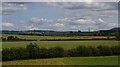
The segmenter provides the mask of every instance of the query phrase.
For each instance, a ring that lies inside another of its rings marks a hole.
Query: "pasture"
[[[5,48],[10,48],[14,47],[16,48],[21,47],[25,47],[30,43],[36,43],[38,46],[47,48],[59,46],[65,49],[66,50],[75,48],[79,46],[91,46],[95,47],[100,45],[109,46],[113,46],[118,45],[118,42],[120,41],[112,40],[91,40],[75,41],[39,41],[42,39],[81,39],[79,38],[84,39],[85,37],[85,39],[89,38],[87,39],[92,38],[107,38],[107,36],[81,36],[73,37],[53,36],[35,36],[19,35],[14,35],[16,34],[12,35],[12,36],[16,36],[20,38],[27,39],[37,39],[37,41],[10,41],[0,42],[1,44],[2,42],[2,46],[3,50]],[[116,56],[99,56],[97,57],[71,57],[59,58],[43,59],[37,59],[23,60],[7,61],[2,62],[3,65],[117,65],[118,63],[118,57]],[[6,37],[11,36],[10,34],[3,34],[2,37]],[[115,37],[110,37],[113,38]]]
[[[18,47],[24,47],[30,43],[35,43],[41,47],[46,47],[47,48],[52,47],[59,46],[65,49],[71,49],[81,45],[84,46],[96,46],[100,45],[111,46],[118,45],[118,41],[108,40],[93,40],[89,41],[23,41],[9,42],[2,42],[2,48],[4,49],[5,48]]]
[[[35,43],[41,47],[46,47],[47,48],[52,47],[59,46],[65,49],[69,49],[74,48],[81,45],[88,46],[95,46],[102,45],[111,46],[118,45],[118,41],[114,40],[85,40],[81,41],[83,40],[77,41],[41,41],[39,40],[46,39],[83,39],[98,38],[108,38],[108,36],[74,36],[70,37],[64,36],[42,36],[28,35],[23,35],[9,34],[0,34],[1,35],[3,36],[1,37],[16,36],[19,38],[24,39],[37,39],[37,41],[4,41],[0,43],[2,43],[2,47],[4,50],[4,48],[19,47],[24,47],[30,43]],[[114,36],[110,36],[110,38],[114,38]]]
[[[6,65],[118,65],[118,57],[116,56],[103,56],[105,57],[101,56],[99,57],[78,57],[64,58],[59,58],[45,59],[37,59],[23,60],[10,61],[6,61],[1,64]]]
[[[39,42],[39,40],[48,39],[94,39],[92,38],[97,39],[106,38],[104,39],[111,38],[115,38],[115,36],[42,36],[28,35],[23,35],[9,34],[0,34],[0,36],[4,37],[13,36],[17,36],[18,38],[27,39],[37,39]]]

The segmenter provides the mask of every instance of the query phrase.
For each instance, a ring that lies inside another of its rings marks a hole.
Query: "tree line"
[[[79,46],[73,49],[65,50],[63,48],[59,47],[46,48],[40,47],[36,44],[31,43],[24,48],[6,48],[2,50],[2,61],[7,61],[18,60],[33,59],[38,59],[49,58],[53,58],[68,57],[80,57],[95,56],[107,56],[116,55],[120,55],[120,46],[118,45],[110,47],[108,46],[102,46],[100,45],[96,47],[86,46]]]
[[[35,39],[25,39],[19,38],[16,36],[10,36],[6,37],[1,37],[2,41],[38,41]]]
[[[116,40],[118,39],[112,38],[97,38],[85,39],[76,39],[72,38],[74,39],[70,38],[72,39],[40,39],[40,41],[83,41],[90,40],[88,41],[93,40]]]

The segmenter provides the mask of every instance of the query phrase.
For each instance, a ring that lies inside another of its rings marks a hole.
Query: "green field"
[[[60,58],[46,59],[41,59],[27,60],[20,60],[12,61],[8,61],[1,63],[4,65],[118,65],[118,57],[116,56],[109,56],[101,57],[103,56],[99,57],[78,57],[64,58]]]
[[[34,39],[38,40],[45,39],[85,39],[98,38],[98,39],[101,38],[108,38],[108,36],[70,36],[72,37],[68,36],[39,36],[35,35],[37,36],[33,35],[23,35],[9,34],[0,34],[0,36],[5,37],[5,38],[9,36],[17,36],[18,38],[27,39]],[[115,36],[109,36],[109,38],[115,38]]]
[[[81,45],[88,46],[95,46],[102,45],[111,46],[118,45],[118,41],[106,40],[94,40],[90,41],[25,41],[11,42],[2,42],[2,47],[5,48],[18,47],[24,47],[30,43],[35,43],[41,47],[46,47],[46,48],[58,46],[63,47],[65,49],[69,49],[74,48]]]
[[[20,35],[10,34],[0,34],[1,35],[2,35],[2,37],[15,36],[19,37],[17,38],[28,39],[38,39],[36,40],[45,39],[68,39],[75,38],[75,39],[79,38],[78,36],[77,38],[75,37],[71,37],[59,36],[41,36],[29,35]]]
[[[15,47],[15,48],[20,47],[25,47],[30,43],[35,43],[41,47],[45,47],[48,48],[52,47],[59,46],[67,50],[67,49],[71,49],[81,45],[84,46],[91,46],[95,47],[99,45],[111,46],[118,45],[118,42],[120,41],[110,40],[92,40],[88,41],[90,40],[78,41],[39,41],[41,39],[67,39],[76,38],[74,39],[81,38],[92,38],[88,36],[82,37],[79,36],[75,37],[70,37],[54,36],[35,36],[19,35],[14,35],[12,36],[16,36],[23,39],[25,38],[26,39],[37,39],[38,41],[10,41],[2,42],[1,41],[3,50],[4,48],[8,48]],[[118,57],[116,56],[105,56],[103,57],[73,57],[59,58],[43,59],[36,59],[24,60],[8,61],[3,62],[3,65],[117,65],[118,63]],[[2,37],[6,37],[11,35],[5,34],[3,34]],[[98,35],[97,39],[99,37],[99,38],[103,38],[104,37],[100,37]],[[97,37],[93,36],[91,37],[95,38]]]

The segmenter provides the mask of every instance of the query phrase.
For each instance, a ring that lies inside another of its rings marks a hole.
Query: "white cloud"
[[[61,23],[57,23],[53,26],[63,27],[65,25]]]
[[[3,22],[2,25],[4,27],[13,27],[14,26],[13,23],[7,22]]]
[[[81,17],[86,16],[96,16],[109,17],[109,19],[112,15],[112,17],[116,15],[118,15],[118,3],[114,2],[88,2],[90,3],[84,2],[51,2],[53,3],[49,2],[51,3],[46,3],[53,6],[57,8],[60,8],[62,12],[60,13],[62,14],[69,17],[70,16],[77,16]],[[62,11],[63,10],[65,11]]]
[[[118,9],[117,6],[118,6],[117,3],[113,2],[114,3],[110,2],[111,3],[101,2],[102,3],[98,2],[88,2],[90,3],[84,2],[63,2],[65,3],[61,2],[59,2],[55,3],[57,2],[53,2],[51,3],[47,3],[56,7],[59,7],[67,9],[74,10],[87,9],[95,11],[98,10],[98,11],[107,10],[117,10]]]
[[[33,26],[35,25],[30,25],[32,26],[28,26],[27,29],[28,30],[38,30],[40,28]]]
[[[105,21],[100,18],[99,17],[98,21],[104,23]]]
[[[57,21],[58,23],[62,23],[66,24],[67,23],[71,25],[88,25],[95,24],[95,22],[89,18],[85,18],[73,17],[74,18],[70,18],[58,19]]]
[[[16,3],[12,3],[8,2],[10,3],[2,3],[2,10],[3,14],[12,14],[18,12],[23,11],[27,9],[24,3],[18,3],[14,2]]]
[[[119,2],[119,0],[3,0],[3,2],[89,2],[87,1],[92,2],[90,1],[95,2]]]
[[[80,30],[84,31],[88,31],[89,27],[92,31],[103,29],[109,29],[117,26],[118,25],[114,23],[114,24],[111,22],[112,23],[104,21],[102,18],[98,18],[98,20],[96,20],[96,21],[88,17],[82,17],[84,18],[80,17],[68,17],[70,18],[66,18],[54,20],[42,18],[35,18],[33,19],[32,17],[32,21],[35,21],[31,23],[32,22],[27,23],[30,25],[24,27],[27,27],[24,29],[29,30],[39,30],[43,29],[48,30],[63,31],[73,31],[74,30],[75,31]]]
[[[29,22],[31,22],[37,24],[43,24],[48,22],[52,22],[52,20],[50,20],[43,18],[31,18]]]

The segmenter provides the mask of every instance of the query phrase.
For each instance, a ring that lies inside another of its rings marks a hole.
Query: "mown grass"
[[[65,64],[72,65],[118,65],[118,57],[114,56],[108,56],[104,57],[84,57],[70,58],[66,58],[64,61]]]
[[[41,47],[45,47],[48,48],[52,47],[59,46],[65,49],[69,49],[74,48],[81,45],[86,46],[95,46],[102,45],[111,46],[118,45],[118,41],[106,40],[108,41],[104,40],[93,40],[91,41],[25,41],[11,42],[2,42],[2,46],[4,50],[4,48],[19,47],[24,47],[30,43],[35,43]]]
[[[116,56],[103,56],[105,57],[101,56],[103,57],[78,57],[64,58],[60,58],[46,59],[40,59],[28,60],[24,60],[10,61],[6,61],[1,64],[6,65],[118,65],[118,57]]]
[[[47,48],[52,47],[59,46],[63,48],[68,49],[74,48],[81,45],[90,46],[106,45],[111,46],[119,44],[118,43],[118,41],[112,40],[92,40],[88,41],[90,40],[82,41],[40,41],[38,40],[45,39],[77,39],[84,38],[82,39],[86,38],[90,39],[88,38],[107,38],[107,36],[76,36],[72,37],[58,36],[38,36],[32,35],[34,36],[26,35],[22,35],[8,34],[0,34],[1,35],[3,36],[1,37],[7,37],[12,35],[13,36],[17,36],[18,38],[27,39],[36,39],[39,41],[14,41],[8,42],[10,41],[2,42],[2,48],[6,48],[17,47],[24,47],[30,43],[35,43],[41,47],[46,47]]]

